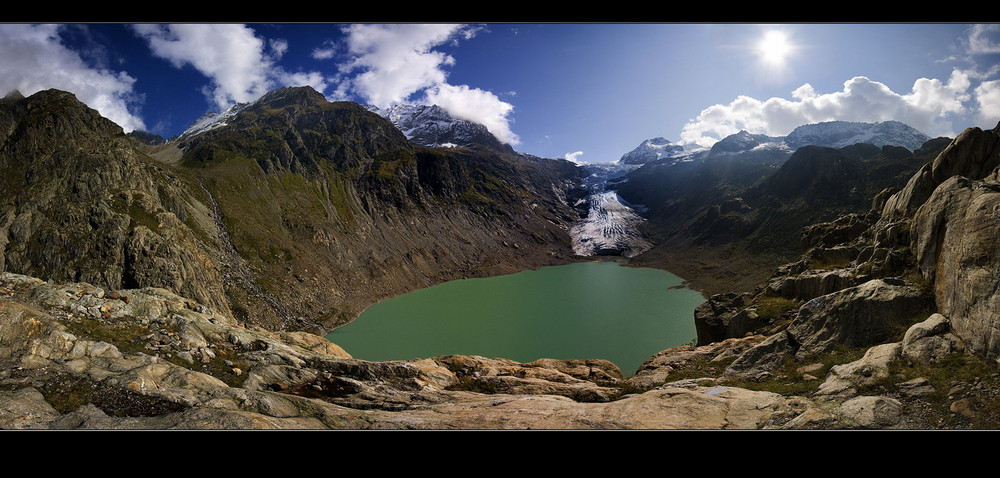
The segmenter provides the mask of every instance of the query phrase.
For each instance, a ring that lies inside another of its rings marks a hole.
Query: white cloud
[[[0,96],[16,89],[27,96],[42,90],[53,88],[71,92],[81,101],[122,127],[127,132],[136,129],[145,129],[143,121],[132,111],[138,100],[132,88],[136,80],[124,72],[117,72],[89,66],[78,54],[68,49],[59,41],[59,31],[66,26],[50,25],[2,24],[0,30]]]
[[[327,40],[320,47],[316,47],[311,53],[311,57],[318,60],[325,60],[333,58],[337,51],[337,46],[334,42]]]
[[[267,42],[257,36],[253,30],[245,25],[231,24],[185,24],[169,25],[141,24],[133,26],[134,31],[148,42],[150,48],[155,55],[169,61],[176,68],[193,67],[211,80],[203,89],[207,97],[221,110],[235,103],[253,101],[265,93],[280,86],[299,86],[308,85],[322,93],[330,83],[323,74],[313,71],[288,72],[274,63],[288,50],[288,42],[282,39],[273,39]],[[270,48],[269,53],[265,51],[265,45]]]
[[[1000,120],[1000,79],[981,83],[975,90],[975,96],[979,107],[977,119],[981,127],[992,128],[996,126]]]
[[[570,153],[566,153],[563,157],[567,160],[575,163],[579,163],[580,162],[580,158],[583,154],[583,151],[575,151],[577,152]]]
[[[511,131],[507,116],[513,109],[512,105],[502,101],[495,95],[483,90],[471,88],[464,85],[456,86],[445,84],[440,84],[427,91],[427,98],[430,103],[435,104],[446,110],[454,117],[478,123],[487,127],[492,134],[502,141],[514,145],[520,144],[520,138]]]
[[[982,54],[993,54],[1000,53],[1000,25],[996,24],[979,24],[973,26],[970,33],[968,47],[970,53],[975,55]]]
[[[921,78],[915,82],[911,92],[907,94],[896,93],[882,83],[859,76],[846,81],[842,91],[820,95],[807,83],[791,93],[793,100],[775,97],[763,101],[742,95],[727,105],[718,104],[705,109],[699,116],[686,124],[681,135],[681,144],[707,147],[720,139],[744,129],[751,132],[778,136],[785,135],[799,125],[836,120],[870,122],[894,120],[903,122],[931,136],[955,134],[948,118],[969,112],[966,103],[971,97],[968,92],[971,85],[968,73],[955,69],[947,82],[934,79]]]
[[[473,37],[481,30],[479,26],[435,24],[413,24],[367,25],[354,24],[344,28],[347,39],[347,50],[351,60],[340,68],[342,73],[349,74],[359,71],[351,81],[351,88],[368,103],[384,108],[398,103],[425,101],[439,106],[458,118],[483,124],[500,140],[512,144],[519,144],[519,138],[512,132],[508,118],[514,106],[500,100],[494,93],[463,85],[448,84],[445,68],[455,63],[454,58],[434,48]],[[425,93],[423,98],[412,98],[421,92]]]
[[[256,36],[252,30],[244,25],[230,24],[178,24],[174,25],[140,24],[133,27],[137,34],[146,40],[154,54],[171,62],[174,67],[179,68],[190,65],[211,79],[213,85],[205,90],[219,109],[227,107],[236,102],[246,102],[254,100],[272,88],[273,84],[270,73],[273,68],[272,60],[264,54],[264,41]]]
[[[441,68],[453,64],[454,59],[448,55],[431,49],[446,42],[460,29],[460,25],[424,24],[367,25],[353,24],[344,28],[348,38],[348,51],[353,59],[341,68],[342,72],[348,73],[359,69],[364,71],[355,77],[353,83],[355,90],[375,106],[384,107],[405,101],[417,91],[445,82],[446,74]]]
[[[279,58],[284,55],[287,51],[289,47],[287,40],[281,39],[274,39],[269,41],[269,44],[275,57]]]

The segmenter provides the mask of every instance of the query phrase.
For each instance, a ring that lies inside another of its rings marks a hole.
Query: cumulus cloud
[[[353,24],[346,27],[348,51],[353,58],[340,69],[346,73],[361,69],[363,71],[353,79],[354,89],[376,106],[383,107],[406,101],[416,91],[446,82],[446,75],[442,67],[452,65],[455,61],[450,55],[432,49],[449,40],[461,26],[440,24],[411,24],[371,25]]]
[[[580,158],[583,154],[583,151],[575,151],[577,152],[567,153],[563,156],[567,160],[575,163],[579,163],[580,162]]]
[[[501,100],[493,93],[464,85],[452,85],[447,82],[446,68],[455,64],[455,58],[435,48],[473,37],[482,29],[478,26],[438,24],[412,24],[368,25],[354,24],[344,28],[347,52],[351,59],[340,68],[341,73],[354,75],[350,82],[350,88],[367,102],[382,108],[405,102],[424,102],[436,104],[458,118],[485,125],[499,140],[512,144],[519,144],[519,138],[512,132],[508,118],[514,107]],[[330,54],[328,49],[315,51],[314,56]],[[422,93],[422,97],[413,98]]]
[[[224,108],[236,102],[252,101],[268,91],[272,85],[269,71],[273,65],[264,52],[265,42],[256,36],[252,30],[243,25],[231,24],[212,25],[208,24],[181,24],[175,25],[141,24],[133,26],[135,32],[147,42],[153,54],[168,61],[176,68],[191,66],[211,79],[213,85],[206,91],[218,107]]]
[[[205,88],[205,93],[218,109],[225,109],[235,103],[253,101],[268,91],[278,86],[296,86],[309,85],[321,92],[328,86],[324,75],[317,72],[287,72],[274,63],[288,50],[287,42],[279,39],[266,42],[257,36],[253,30],[245,25],[231,24],[182,24],[172,25],[142,24],[132,26],[137,35],[146,40],[153,54],[168,61],[176,68],[191,66],[209,78],[212,83]]]
[[[842,91],[819,95],[808,83],[791,92],[792,100],[776,97],[764,101],[742,95],[726,105],[718,104],[705,109],[697,117],[686,124],[681,135],[681,145],[707,147],[720,139],[743,130],[777,136],[786,135],[798,125],[834,120],[872,122],[894,120],[903,122],[931,136],[955,134],[949,119],[952,115],[968,113],[967,103],[971,98],[969,73],[955,69],[946,83],[936,79],[921,78],[915,82],[911,92],[904,94],[894,92],[884,84],[861,76],[846,81]],[[981,98],[990,98],[991,91],[984,91]]]
[[[1000,25],[996,24],[977,24],[972,27],[969,37],[968,47],[969,53],[975,55],[1000,53]]]
[[[311,57],[318,60],[325,60],[330,59],[334,57],[337,51],[337,46],[334,42],[327,40],[321,46],[314,48],[311,53]]]
[[[994,127],[1000,120],[1000,80],[995,80],[982,83],[975,89],[975,95],[979,108],[977,119],[982,126],[987,127]]]
[[[45,89],[56,88],[74,93],[78,99],[119,125],[126,131],[145,129],[143,121],[133,111],[137,106],[139,98],[132,89],[136,80],[126,73],[88,65],[81,56],[65,47],[59,39],[60,30],[68,27],[60,25],[2,24],[0,30],[0,95],[16,89],[27,96]]]
[[[512,105],[502,101],[495,94],[476,88],[471,88],[465,85],[456,86],[445,84],[440,84],[428,90],[426,94],[428,101],[441,107],[457,118],[482,124],[487,127],[492,134],[502,141],[514,145],[521,143],[519,138],[510,128],[507,116],[513,109]]]

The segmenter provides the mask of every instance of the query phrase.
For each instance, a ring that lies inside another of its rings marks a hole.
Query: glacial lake
[[[605,359],[614,362],[625,376],[631,376],[648,357],[664,349],[690,343],[697,337],[692,311],[705,300],[701,293],[681,286],[682,278],[660,269],[627,267],[615,262],[582,262],[561,266],[546,267],[498,277],[455,280],[386,300],[370,307],[355,321],[328,334],[326,338],[342,347],[356,359],[376,361],[413,359],[453,354],[478,355],[493,358],[505,358],[523,363],[542,358],[565,359]]]

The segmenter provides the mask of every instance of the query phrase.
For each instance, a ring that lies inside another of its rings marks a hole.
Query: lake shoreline
[[[628,377],[650,356],[664,349],[689,343],[696,338],[693,309],[704,301],[703,293],[687,287],[688,282],[670,272],[657,268],[632,266],[622,257],[603,256],[554,266],[546,266],[493,277],[457,279],[389,299],[372,306],[356,321],[325,336],[357,358],[371,361],[404,360],[454,354],[502,357],[524,363],[540,358],[569,359],[607,359],[617,364]],[[387,319],[385,314],[397,313],[409,319]],[[396,305],[411,299],[418,301],[417,305]],[[622,268],[602,268],[601,264],[615,264]],[[434,346],[453,338],[458,343]],[[422,350],[412,343],[428,342]],[[671,306],[669,296],[682,303]],[[398,312],[381,310],[399,306]],[[495,346],[506,341],[508,349]]]

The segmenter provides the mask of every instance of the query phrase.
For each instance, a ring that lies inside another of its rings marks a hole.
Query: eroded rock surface
[[[713,377],[671,380],[671,374],[697,363],[725,363],[761,341],[761,336],[733,339],[700,347],[685,346],[663,351],[648,360],[634,377],[624,378],[615,365],[603,360],[539,360],[527,363],[473,356],[452,355],[407,361],[373,362],[357,360],[324,338],[303,332],[272,332],[240,323],[203,305],[161,289],[107,290],[84,283],[58,284],[4,272],[0,278],[0,427],[8,429],[637,429],[756,429],[794,426],[793,419],[820,406],[809,399],[727,385]]]

